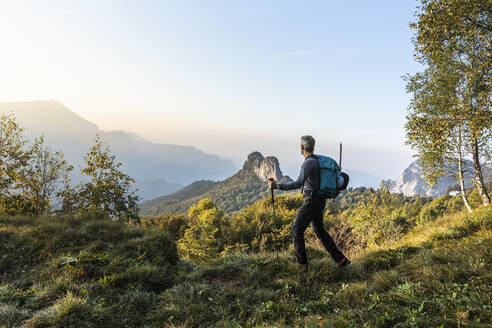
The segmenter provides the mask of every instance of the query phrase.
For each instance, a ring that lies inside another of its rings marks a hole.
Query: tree
[[[447,65],[453,68],[455,76],[454,81],[454,88],[456,97],[459,103],[460,112],[454,114],[454,120],[459,122],[465,149],[471,153],[473,160],[476,187],[482,199],[482,203],[486,205],[490,204],[483,178],[481,159],[487,156],[490,151],[490,131],[492,127],[492,28],[492,0],[422,0],[417,22],[410,25],[417,31],[414,40],[416,59],[423,64],[440,68],[436,72],[442,72]],[[437,94],[444,97],[447,93]]]
[[[197,204],[189,208],[190,226],[186,231],[183,237],[178,242],[178,247],[184,257],[194,262],[204,262],[218,256],[222,250],[223,246],[221,241],[222,237],[221,235],[222,231],[221,226],[223,222],[224,213],[218,209],[216,205],[209,199],[203,199]]]
[[[69,183],[69,174],[73,168],[64,158],[63,154],[58,151],[53,152],[50,148],[45,145],[44,136],[35,140],[34,144],[29,151],[29,159],[24,171],[25,171],[24,177],[22,183],[22,194],[31,201],[38,214],[46,214],[51,208],[52,202],[55,195],[59,194],[60,182]]]
[[[25,175],[24,170],[28,163],[29,157],[29,153],[26,149],[26,141],[24,141],[22,136],[23,130],[16,121],[15,117],[12,113],[8,114],[2,113],[0,116],[0,197],[10,196],[20,188]]]
[[[466,196],[463,165],[463,138],[462,133],[464,122],[462,115],[462,103],[460,99],[460,91],[459,76],[456,72],[452,61],[446,61],[447,57],[441,57],[438,62],[427,61],[428,66],[424,71],[413,76],[407,76],[407,91],[413,95],[409,108],[409,113],[405,127],[407,134],[407,143],[416,150],[422,169],[424,177],[430,185],[434,185],[439,177],[452,175],[456,177],[461,187],[461,196],[468,211],[472,211]]]
[[[91,210],[99,211],[102,214],[112,218],[117,218],[121,220],[138,220],[138,207],[137,203],[139,199],[132,187],[134,179],[122,172],[121,169],[122,164],[115,161],[115,156],[110,154],[109,146],[103,144],[99,135],[97,135],[91,148],[85,157],[85,167],[81,169],[82,174],[89,178],[89,182],[82,184],[77,192],[79,200],[78,208],[84,211]],[[65,201],[65,206],[74,206],[70,203],[74,197],[74,191],[67,187],[64,194],[70,199]]]

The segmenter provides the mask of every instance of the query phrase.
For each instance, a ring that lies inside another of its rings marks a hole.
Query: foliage
[[[24,169],[26,166],[30,155],[26,149],[26,142],[22,136],[23,129],[18,125],[13,114],[0,113],[0,196],[10,195],[14,190],[18,190],[21,186],[25,173]]]
[[[178,242],[178,246],[181,254],[189,260],[196,262],[202,262],[216,257],[223,249],[223,242],[222,244],[223,234],[222,227],[224,214],[208,199],[202,199],[197,205],[193,206],[189,209],[190,223],[190,228],[186,230],[183,236]]]
[[[291,239],[290,230],[290,226],[296,214],[297,210],[302,204],[303,200],[301,195],[294,196],[291,195],[287,196],[279,196],[275,198],[276,221],[273,216],[271,199],[268,197],[251,205],[232,215],[227,221],[227,225],[225,228],[225,242],[228,248],[241,248],[244,244],[248,250],[257,252],[261,251],[277,249],[285,249],[290,243]]]
[[[26,172],[24,180],[22,184],[23,190],[22,194],[28,199],[32,200],[32,202],[37,214],[45,214],[51,212],[54,195],[59,195],[61,191],[60,187],[62,182],[67,185],[70,181],[69,174],[73,168],[64,158],[63,154],[58,151],[53,151],[45,145],[44,137],[41,137],[35,140],[34,144],[30,150],[30,157],[25,172]]]
[[[13,195],[0,197],[0,213],[3,215],[13,216],[18,215],[37,215],[38,212],[36,207],[31,200],[26,198],[21,195],[17,194],[18,195]]]
[[[406,126],[408,143],[417,151],[427,180],[432,183],[445,172],[450,169],[462,180],[462,170],[460,166],[465,151],[472,152],[477,186],[485,205],[490,203],[483,182],[480,159],[490,153],[490,133],[492,126],[492,69],[491,44],[492,34],[490,0],[421,0],[421,6],[417,16],[417,22],[410,24],[415,31],[414,43],[416,59],[425,66],[425,70],[412,76],[407,76],[407,91],[413,94]],[[457,159],[459,165],[451,168],[445,165]],[[464,186],[462,196],[465,202]]]
[[[276,195],[275,201],[276,217],[273,217],[271,198],[267,197],[231,215],[224,214],[211,200],[205,199],[190,208],[189,216],[178,214],[144,218],[141,223],[144,227],[166,231],[174,240],[178,240],[179,249],[182,255],[189,260],[196,263],[208,262],[212,259],[229,254],[253,253],[277,250],[283,251],[291,247],[291,226],[299,208],[304,201],[302,195],[288,194]],[[359,252],[367,247],[380,246],[390,246],[396,243],[412,228],[432,222],[443,215],[456,213],[463,209],[463,203],[460,197],[444,196],[438,199],[418,196],[407,197],[402,194],[391,194],[383,184],[378,190],[364,188],[348,189],[335,201],[328,201],[325,215],[325,227],[330,233],[344,252]],[[308,228],[306,235],[307,244],[318,245],[318,241],[314,233]],[[480,201],[477,192],[470,193],[473,207],[479,206]]]
[[[85,157],[85,166],[81,170],[82,174],[88,177],[89,181],[81,185],[76,193],[80,201],[78,208],[83,211],[93,211],[123,220],[138,220],[138,197],[131,188],[135,180],[122,172],[120,168],[122,164],[115,161],[115,156],[110,154],[109,146],[103,144],[99,136],[97,136],[93,145]],[[73,192],[66,190],[67,198],[71,199]]]
[[[311,267],[309,272],[301,271],[291,263],[292,251],[287,245],[281,250],[278,265],[270,239],[265,246],[224,254],[227,245],[219,245],[223,241],[231,244],[255,239],[254,226],[260,224],[265,232],[272,230],[271,202],[267,198],[227,218],[211,201],[205,200],[190,209],[189,228],[204,232],[207,237],[203,239],[217,258],[207,259],[199,266],[184,260],[178,262],[176,246],[158,226],[176,228],[189,219],[185,216],[170,216],[153,222],[148,230],[136,229],[120,222],[102,221],[90,216],[65,216],[38,218],[0,218],[0,294],[0,326],[59,327],[249,327],[257,326],[284,327],[335,327],[386,326],[390,327],[465,326],[488,327],[492,319],[491,287],[492,208],[478,208],[470,215],[454,212],[459,197],[445,197],[435,200],[391,194],[383,188],[358,190],[355,198],[363,200],[389,218],[396,212],[412,224],[394,240],[375,243],[367,242],[367,247],[347,249],[354,264],[342,270],[337,268],[314,238],[308,235],[307,244]],[[289,217],[280,226],[288,227],[302,199],[298,196],[282,195],[277,198],[279,217]],[[355,219],[362,209],[355,209],[353,205],[344,210],[336,207],[339,223],[352,224],[352,231],[358,227]],[[445,208],[443,215],[419,224],[420,213],[426,208]],[[326,214],[329,226],[334,221],[333,213],[329,210]],[[367,220],[378,219],[368,215]]]
[[[37,138],[31,146],[22,136],[23,129],[17,123],[13,114],[0,114],[0,213],[11,215],[16,214],[23,214],[40,215],[51,211],[54,199],[60,191],[60,182],[68,183],[68,175],[72,168],[63,157],[62,153],[53,151],[45,145],[44,137]]]
[[[492,215],[491,208],[483,208],[470,215],[459,214],[447,215],[425,225],[418,226],[390,248],[377,246],[363,250],[355,255],[353,265],[343,270],[337,269],[330,259],[311,248],[307,249],[313,259],[309,273],[301,271],[290,263],[291,252],[281,252],[279,264],[272,260],[274,253],[270,252],[222,257],[198,269],[187,269],[173,287],[163,292],[157,307],[149,316],[150,322],[166,322],[167,326],[182,327],[236,327],[414,327],[465,326],[488,327],[492,319],[491,288],[489,272],[492,268],[490,258]]]

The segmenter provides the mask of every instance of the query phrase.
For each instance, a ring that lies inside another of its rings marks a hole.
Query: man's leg
[[[311,205],[307,199],[299,210],[291,229],[295,252],[298,263],[304,265],[308,264],[307,258],[305,250],[305,246],[304,233],[310,222],[312,217]]]
[[[345,257],[338,248],[335,243],[331,237],[324,228],[323,219],[323,214],[325,201],[319,201],[319,205],[315,214],[313,217],[312,225],[313,229],[317,236],[321,241],[324,247],[328,252],[336,263],[338,263]]]

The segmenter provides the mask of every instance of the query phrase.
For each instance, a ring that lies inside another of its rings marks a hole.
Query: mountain
[[[416,160],[410,164],[408,168],[405,169],[395,182],[394,181],[390,191],[394,193],[402,193],[407,196],[412,196],[418,194],[423,196],[438,197],[445,195],[450,187],[454,187],[460,182],[453,176],[439,178],[436,184],[431,188],[426,182],[423,177],[422,168],[418,160]],[[464,160],[466,186],[470,185],[469,180],[473,178],[473,167],[472,162],[468,160]]]
[[[169,182],[165,180],[161,179],[155,179],[151,180],[142,180],[136,181],[136,186],[139,195],[142,200],[146,200],[155,198],[155,195],[164,195],[173,193],[183,188],[183,185]]]
[[[97,126],[74,113],[56,101],[34,101],[32,102],[16,102],[0,103],[0,112],[13,112],[19,123],[25,130],[26,137],[30,139],[44,135],[48,144],[55,149],[63,151],[69,162],[76,167],[83,165],[83,158],[91,145],[95,136],[99,133],[102,139],[110,145],[112,152],[122,164],[125,172],[136,179],[137,185],[140,189],[140,196],[147,200],[176,191],[182,186],[203,178],[212,179],[223,179],[231,175],[235,170],[234,164],[229,160],[222,159],[215,155],[208,154],[190,146],[152,143],[134,133],[123,131],[101,131]],[[81,180],[79,170],[75,169],[72,178],[76,183]]]
[[[210,198],[219,208],[228,213],[236,211],[268,195],[267,180],[269,177],[273,177],[277,180],[283,182],[293,181],[288,176],[284,176],[281,172],[277,158],[273,157],[264,157],[260,152],[254,152],[249,154],[241,170],[229,178],[219,182],[209,181],[197,181],[177,192],[170,195],[159,197],[150,201],[144,202],[141,207],[141,214],[146,215],[155,215],[187,212],[191,205],[204,198]]]

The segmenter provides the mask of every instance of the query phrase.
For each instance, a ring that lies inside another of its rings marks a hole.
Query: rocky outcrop
[[[431,188],[423,178],[422,168],[418,160],[416,160],[409,165],[392,185],[391,192],[396,193],[402,193],[407,196],[412,196],[418,194],[423,196],[436,197],[440,197],[444,195],[448,192],[449,187],[452,187],[458,184],[457,179],[453,176],[443,177],[439,178],[436,184]],[[468,180],[473,176],[471,161],[465,161],[464,166],[466,170],[465,176]]]
[[[271,176],[282,183],[293,181],[287,176],[283,176],[279,166],[278,160],[274,157],[264,157],[260,152],[254,152],[249,154],[244,164],[242,169],[232,176],[222,181],[198,181],[173,194],[160,197],[144,203],[141,206],[141,214],[146,215],[155,215],[179,213],[186,213],[191,205],[196,204],[200,199],[207,198],[211,199],[220,209],[230,214],[254,203],[254,202],[271,195],[266,182]],[[279,191],[276,193],[282,193],[285,191]]]
[[[243,166],[243,170],[252,170],[262,181],[266,181],[272,177],[277,181],[282,179],[283,175],[280,169],[279,162],[277,158],[272,156],[265,157],[259,152],[254,152],[249,154]]]

